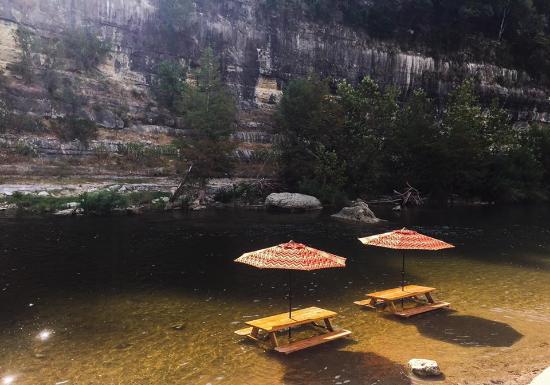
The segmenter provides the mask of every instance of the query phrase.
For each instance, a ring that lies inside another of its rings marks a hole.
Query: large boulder
[[[290,210],[317,210],[322,209],[322,205],[320,201],[316,198],[312,196],[301,194],[284,192],[286,193],[272,193],[266,198],[265,205],[268,208],[274,208]]]
[[[550,366],[536,377],[533,380],[529,385],[546,385],[550,384]]]
[[[376,223],[381,221],[373,212],[369,207],[367,203],[359,199],[352,202],[351,206],[342,208],[340,212],[336,214],[332,215],[333,218],[367,223]]]
[[[411,359],[408,363],[408,365],[413,374],[422,377],[438,377],[442,374],[437,362],[432,360],[422,359]]]

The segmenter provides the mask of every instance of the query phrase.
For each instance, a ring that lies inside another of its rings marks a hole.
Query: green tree
[[[214,55],[213,50],[209,48],[204,51],[200,60],[200,66],[193,74],[194,84],[184,88],[183,97],[177,108],[184,118],[186,126],[194,130],[193,138],[177,142],[186,160],[193,163],[193,174],[204,184],[209,177],[225,175],[230,172],[233,166],[233,159],[234,143],[230,140],[230,136],[234,129],[236,118],[236,104],[234,98],[223,83],[220,76],[221,72],[218,59]]]
[[[228,138],[234,128],[236,116],[236,106],[234,98],[223,83],[221,79],[221,72],[219,61],[215,56],[211,48],[206,48],[203,53],[200,60],[200,67],[193,74],[194,86],[186,88],[183,97],[180,107],[180,111],[184,114],[187,126],[195,129],[208,138],[214,140],[224,140]]]
[[[95,32],[87,28],[83,28],[74,30],[64,31],[62,48],[66,57],[73,60],[78,68],[85,71],[89,71],[94,69],[104,61],[111,49],[111,45],[110,41],[100,39]]]
[[[163,61],[158,65],[157,74],[153,80],[152,85],[152,90],[157,102],[172,111],[175,111],[176,108],[181,101],[184,94],[186,83],[187,71],[181,64],[171,61]]]
[[[14,64],[13,68],[15,72],[19,74],[26,83],[31,83],[33,79],[33,67],[32,50],[34,42],[34,35],[29,29],[21,26],[19,26],[13,33],[13,37],[16,43],[21,49],[18,62]]]
[[[282,176],[292,189],[296,189],[313,194],[316,190],[326,190],[324,194],[328,201],[333,199],[328,196],[343,188],[342,179],[346,177],[342,171],[343,161],[336,152],[342,140],[341,131],[344,124],[344,116],[339,104],[334,97],[330,95],[328,85],[324,82],[314,77],[309,79],[299,79],[291,81],[285,88],[282,99],[278,107],[276,118],[279,132],[282,139],[278,146]],[[330,172],[336,172],[331,177]]]

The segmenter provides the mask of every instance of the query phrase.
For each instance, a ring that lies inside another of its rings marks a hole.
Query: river
[[[211,210],[194,213],[154,213],[130,217],[0,217],[0,377],[3,384],[119,384],[276,385],[337,384],[400,385],[423,383],[409,376],[406,367],[409,358],[437,359],[445,375],[440,384],[527,384],[537,370],[550,365],[550,207],[537,207],[465,207],[441,210],[421,209],[396,213],[380,208],[376,213],[389,221],[374,225],[359,225],[335,221],[325,214],[279,214],[239,210]],[[247,320],[286,311],[286,272],[258,270],[232,261],[244,252],[266,247],[293,239],[347,258],[347,268],[294,273],[294,307],[320,306],[340,313],[334,323],[353,332],[352,337],[284,357],[265,351],[233,334]],[[437,288],[436,297],[451,302],[453,311],[439,311],[402,321],[388,315],[358,308],[352,301],[363,299],[366,293],[399,285],[401,256],[393,250],[364,247],[356,238],[406,226],[457,245],[455,249],[437,252],[410,252],[407,258],[407,281]]]

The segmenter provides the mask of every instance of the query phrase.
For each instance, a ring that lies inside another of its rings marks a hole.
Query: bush
[[[31,146],[23,142],[17,142],[15,148],[15,153],[19,154],[19,155],[31,157],[35,157],[37,154],[36,150]]]
[[[67,203],[74,201],[74,197],[49,197],[51,196],[44,197],[28,194],[24,194],[20,192],[16,192],[11,196],[6,198],[6,203],[15,204],[20,209],[41,213],[57,211],[66,208]]]
[[[95,68],[104,61],[111,49],[111,45],[110,41],[102,41],[92,30],[84,28],[71,31],[66,31],[63,37],[63,48],[65,56],[75,61],[75,63],[79,69],[89,71]]]
[[[106,214],[117,208],[124,208],[128,206],[128,201],[127,197],[115,192],[106,190],[102,191],[85,193],[80,196],[81,207],[85,213]]]
[[[59,119],[53,123],[53,128],[60,140],[67,142],[77,140],[82,144],[86,146],[88,145],[90,140],[97,138],[97,128],[94,122],[88,119],[82,118],[66,117]]]

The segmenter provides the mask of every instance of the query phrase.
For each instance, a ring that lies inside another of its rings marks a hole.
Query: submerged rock
[[[529,385],[546,385],[550,384],[550,366],[536,377],[533,380]]]
[[[290,193],[286,192],[284,193],[272,193],[266,198],[265,205],[268,208],[275,208],[291,210],[317,210],[322,209],[322,205],[320,201],[316,198],[312,196],[296,193]]]
[[[342,208],[340,212],[336,214],[332,215],[333,218],[346,220],[355,221],[366,223],[377,223],[381,221],[381,219],[377,218],[373,211],[369,207],[367,203],[359,199],[360,200],[353,201],[351,206]]]
[[[442,373],[439,367],[437,362],[433,360],[421,359],[411,359],[408,363],[410,370],[416,375],[422,377],[436,377],[441,375]]]

